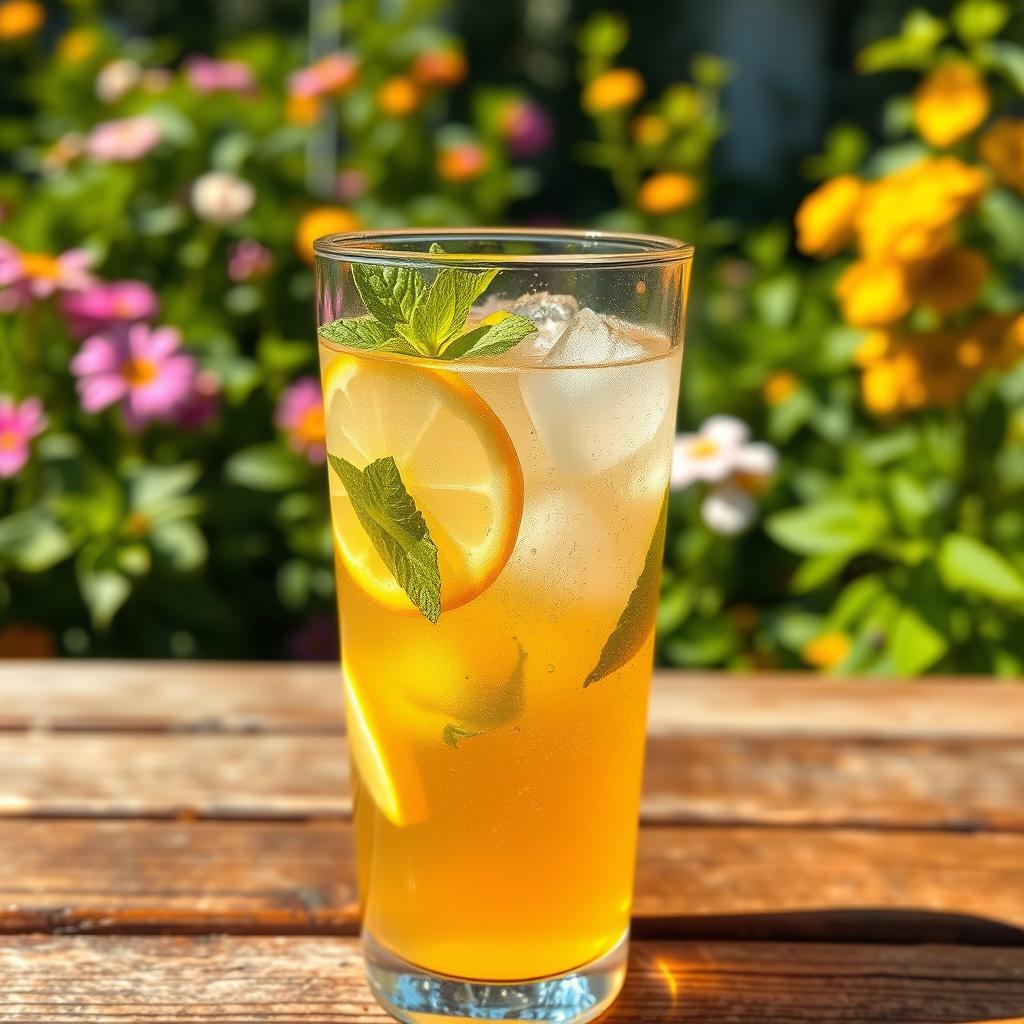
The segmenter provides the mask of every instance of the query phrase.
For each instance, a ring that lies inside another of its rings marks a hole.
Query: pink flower
[[[273,266],[273,258],[271,252],[257,240],[248,238],[239,241],[229,248],[227,268],[229,277],[236,282],[241,282],[264,277],[270,272]]]
[[[330,94],[339,94],[353,84],[358,72],[358,62],[352,55],[344,51],[338,51],[319,60],[310,66],[296,71],[289,76],[288,87],[291,95],[304,98],[315,98]]]
[[[509,102],[501,112],[500,121],[501,132],[508,144],[511,154],[519,159],[529,157],[548,149],[553,141],[554,129],[550,117],[541,107],[532,101],[516,99]]]
[[[154,319],[158,312],[158,297],[152,288],[144,282],[133,280],[123,280],[96,284],[82,292],[68,295],[64,298],[62,305],[72,333],[80,339],[109,329],[120,323]]]
[[[228,92],[249,93],[254,91],[256,84],[252,69],[245,61],[231,59],[225,60],[213,58],[197,53],[188,59],[185,66],[188,83],[198,93]]]
[[[325,424],[321,386],[315,377],[304,377],[295,381],[283,394],[278,404],[275,416],[276,425],[287,434],[290,447],[303,454],[313,464],[323,463],[326,458]]]
[[[78,378],[77,386],[83,409],[93,414],[119,401],[128,426],[132,429],[139,429],[151,420],[172,421],[193,393],[197,370],[194,357],[180,350],[181,334],[175,327],[152,328],[144,324],[134,324],[89,337],[71,361],[71,370]]]
[[[131,162],[139,159],[159,144],[161,137],[161,125],[156,119],[146,115],[101,122],[89,134],[86,145],[89,155],[97,160],[105,162]]]
[[[8,397],[0,397],[0,477],[8,478],[20,471],[29,458],[29,442],[46,428],[47,421],[38,398],[30,397],[18,404]]]
[[[216,417],[221,407],[221,383],[217,375],[209,371],[200,371],[196,375],[191,394],[177,412],[174,418],[175,425],[186,430],[200,430]]]
[[[350,203],[360,198],[366,191],[368,182],[364,172],[356,168],[345,168],[338,173],[335,185],[335,193],[338,199]]]
[[[55,257],[48,254],[19,251],[7,241],[0,239],[0,313],[24,308],[34,300],[47,298],[57,292],[80,291],[93,285],[95,280],[89,272],[93,257],[85,250],[69,250]]]

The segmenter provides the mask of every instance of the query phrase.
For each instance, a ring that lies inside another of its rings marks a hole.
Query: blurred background
[[[583,0],[355,0],[180,2],[0,0],[0,656],[330,658],[336,651],[331,553],[312,315],[311,240],[354,227],[498,223],[594,225],[680,236],[698,245],[659,624],[658,659],[670,665],[916,675],[932,671],[1024,675],[1024,14],[999,0],[914,4],[875,0],[731,0],[598,4]]]

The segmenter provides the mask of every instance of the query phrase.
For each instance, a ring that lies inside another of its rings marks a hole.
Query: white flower
[[[741,420],[731,416],[717,415],[709,418],[696,433],[678,435],[675,440],[670,484],[673,490],[682,489],[698,481],[713,483],[725,480],[738,471],[755,475],[771,475],[775,467],[775,450],[769,445],[758,443],[748,443],[749,429]],[[763,473],[759,467],[768,467]]]
[[[730,536],[743,532],[751,526],[755,519],[757,509],[754,500],[748,492],[733,484],[726,483],[713,487],[702,501],[700,508],[701,516],[708,528],[717,533]]]
[[[212,171],[201,176],[194,183],[191,190],[191,203],[194,211],[201,219],[217,224],[224,225],[237,220],[249,212],[255,201],[255,189],[250,183],[228,172]]]
[[[134,88],[139,82],[142,75],[142,67],[137,61],[127,58],[118,58],[105,65],[98,73],[95,84],[96,95],[104,103],[114,103]]]

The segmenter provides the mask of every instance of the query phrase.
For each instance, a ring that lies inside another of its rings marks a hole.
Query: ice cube
[[[522,375],[523,399],[539,437],[557,471],[580,478],[605,471],[632,457],[655,437],[661,427],[671,419],[677,386],[675,361],[661,360],[639,361],[644,357],[669,351],[668,339],[644,333],[640,328],[584,308],[576,315],[546,355],[540,368]]]
[[[579,310],[578,301],[572,295],[556,295],[546,292],[537,292],[522,295],[512,303],[509,311],[529,318],[539,325],[549,321],[565,325]]]

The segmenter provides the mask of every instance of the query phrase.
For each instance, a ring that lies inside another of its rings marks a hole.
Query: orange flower
[[[52,632],[45,628],[28,623],[13,621],[5,625],[0,631],[0,659],[43,659],[53,657],[56,653],[56,646]]]
[[[19,40],[35,34],[43,26],[46,14],[44,6],[34,0],[8,0],[0,4],[0,40]]]
[[[801,651],[804,660],[810,665],[817,668],[829,670],[836,667],[846,660],[849,655],[851,647],[850,639],[845,633],[833,631],[824,633],[804,645]]]
[[[287,96],[285,115],[287,121],[294,124],[312,124],[318,119],[321,107],[321,100],[315,95],[300,95],[292,93]]]
[[[87,27],[79,27],[67,30],[59,39],[56,48],[56,57],[62,62],[68,64],[82,63],[96,52],[99,40],[94,30]]]
[[[449,48],[422,52],[415,57],[411,69],[412,78],[421,85],[427,87],[453,87],[465,79],[468,71],[468,62],[461,51]]]
[[[668,138],[669,130],[667,121],[661,116],[653,114],[646,114],[638,117],[632,122],[632,130],[634,138],[639,145],[649,147],[655,147],[661,144]]]
[[[313,264],[313,244],[316,239],[326,235],[356,230],[359,226],[359,221],[351,211],[342,207],[317,207],[308,211],[301,217],[296,230],[295,241],[297,252],[306,263]]]
[[[851,240],[854,230],[854,219],[865,188],[861,181],[853,175],[840,175],[826,182],[804,198],[796,214],[797,246],[805,254],[823,257],[831,256],[839,251]]]
[[[437,171],[440,177],[449,182],[457,183],[469,181],[479,176],[486,167],[487,159],[485,151],[476,143],[471,142],[440,150],[437,159]]]
[[[776,406],[783,403],[794,394],[799,385],[799,379],[792,373],[788,371],[775,371],[767,376],[762,385],[762,395],[766,403],[770,406]]]
[[[979,152],[982,158],[993,170],[998,181],[1024,194],[1024,119],[1016,118],[1001,118],[981,138],[979,144]]]
[[[955,246],[944,250],[932,259],[923,263],[913,265],[910,269],[909,280],[913,300],[944,316],[954,313],[972,304],[977,298],[989,274],[990,266],[984,254],[975,249],[959,246]]]
[[[856,232],[862,254],[869,258],[890,258],[902,261],[913,261],[932,257],[952,243],[956,219],[976,205],[986,187],[985,175],[979,168],[968,165],[953,157],[945,156],[925,159],[866,186],[854,218]]]
[[[911,307],[911,299],[907,272],[901,264],[890,261],[868,261],[862,260],[850,265],[838,280],[835,290],[840,302],[844,320],[853,327],[874,327],[893,323],[908,313]]]
[[[931,72],[918,86],[913,99],[913,116],[918,132],[926,142],[937,147],[946,147],[974,131],[987,117],[990,107],[990,95],[983,79],[971,64],[962,60],[954,60],[941,65]]]
[[[414,112],[421,105],[422,97],[419,87],[409,77],[398,75],[387,80],[377,91],[377,102],[380,109],[386,114],[393,117],[404,117]]]
[[[619,109],[634,104],[643,95],[645,88],[644,78],[636,71],[628,68],[616,68],[605,71],[587,83],[583,90],[582,103],[585,110],[591,114],[600,114]]]
[[[697,196],[697,184],[690,176],[674,172],[662,172],[651,175],[643,182],[638,193],[638,205],[644,212],[654,215],[662,215],[674,212],[692,203]]]

